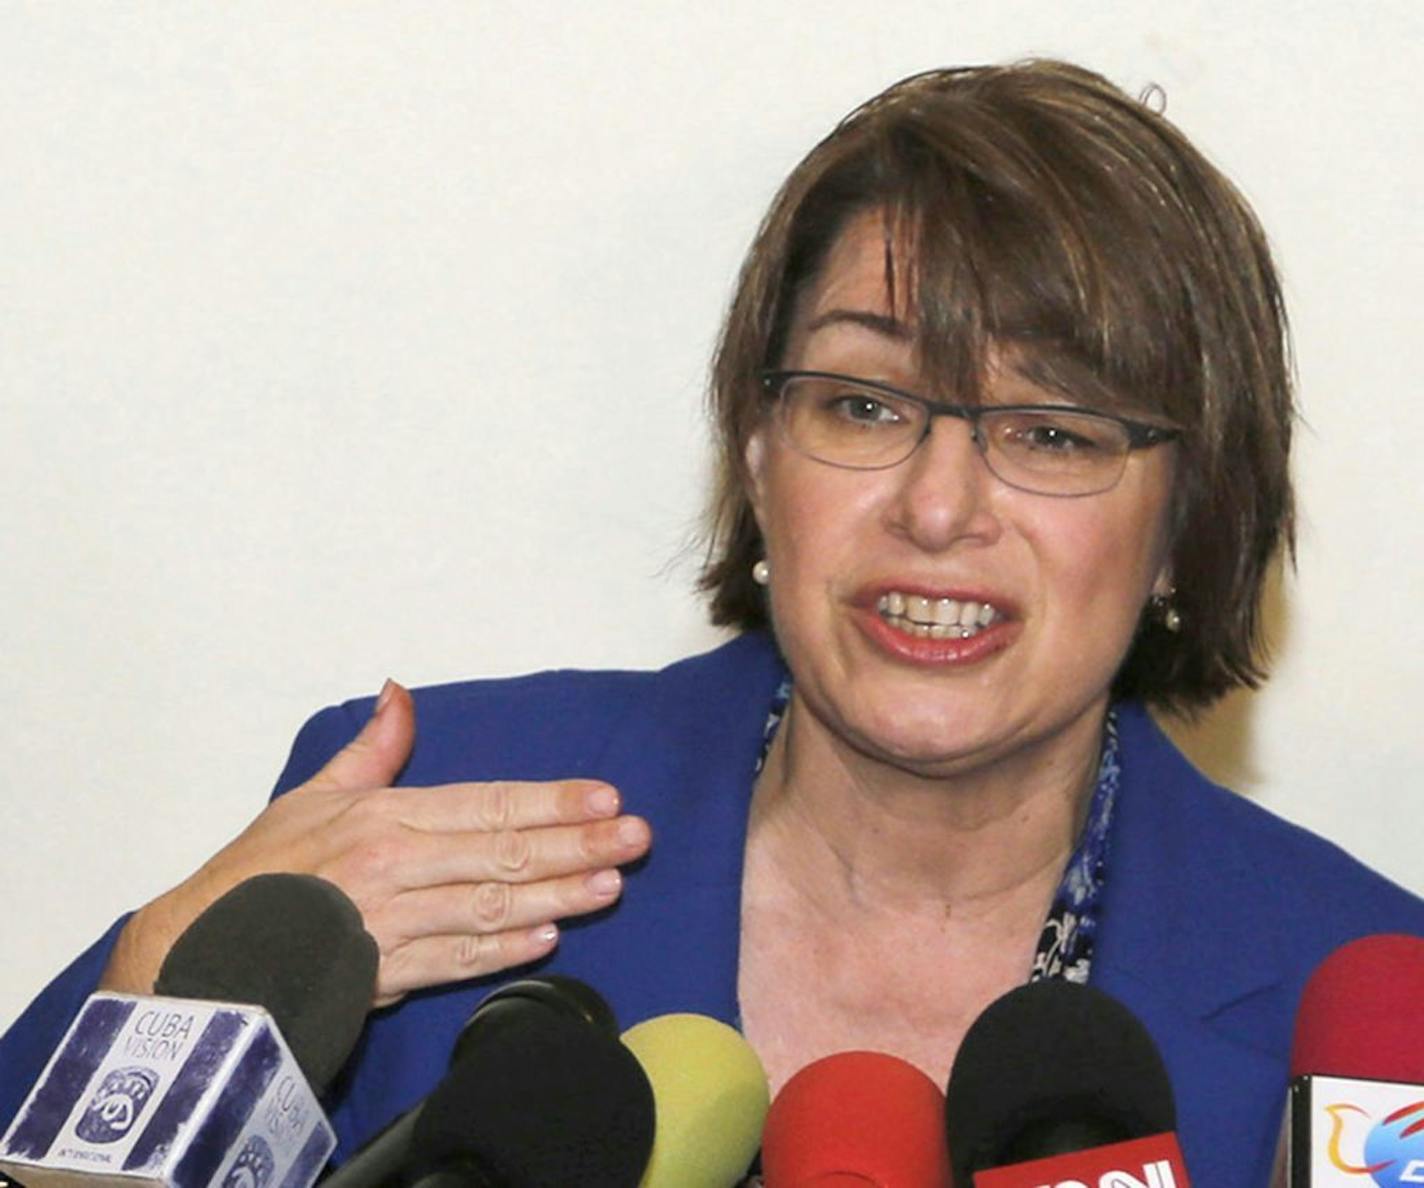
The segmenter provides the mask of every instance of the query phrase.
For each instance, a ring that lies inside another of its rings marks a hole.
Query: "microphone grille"
[[[829,1184],[940,1185],[948,1183],[949,1159],[943,1122],[944,1094],[920,1069],[897,1057],[874,1051],[847,1051],[824,1057],[802,1068],[786,1082],[770,1106],[763,1144],[763,1166],[768,1184]]]
[[[1328,955],[1307,981],[1297,1016],[1291,1056],[1291,1075],[1329,1075],[1424,1084],[1424,1032],[1419,1015],[1424,999],[1424,938],[1401,934],[1375,934],[1347,943]]]
[[[507,1024],[484,1033],[476,1050],[457,1061],[420,1111],[410,1142],[418,1164],[410,1169],[410,1182],[444,1171],[458,1176],[460,1168],[473,1169],[494,1182],[524,1185],[578,1185],[582,1188],[625,1188],[639,1182],[653,1144],[654,1108],[652,1089],[634,1056],[613,1036],[583,1020],[549,1013],[536,1017],[511,1017]]]
[[[372,1001],[379,955],[375,940],[365,931],[359,910],[339,888],[310,874],[272,873],[250,877],[210,905],[175,942],[159,972],[154,992],[165,996],[256,1005],[268,1010],[312,1087],[319,1093],[332,1079],[354,1047]]]
[[[652,1156],[639,1188],[722,1188],[740,1181],[758,1149],[769,1105],[769,1087],[761,1062],[745,1039],[735,1029],[704,1015],[682,1013],[659,1016],[635,1025],[623,1034],[623,1043],[637,1058],[652,1086],[658,1116]]]
[[[1146,1028],[1126,1006],[1099,990],[1065,981],[1044,980],[1016,988],[990,1004],[970,1027],[957,1054],[947,1088],[945,1110],[956,1185],[969,1185],[974,1171],[1066,1151],[1175,1130],[1175,1101],[1161,1055]]]

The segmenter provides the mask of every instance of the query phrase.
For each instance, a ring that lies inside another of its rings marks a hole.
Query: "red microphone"
[[[1399,934],[1378,934],[1347,943],[1324,960],[1307,982],[1297,1017],[1291,1057],[1291,1083],[1286,1132],[1286,1181],[1291,1188],[1304,1188],[1343,1183],[1424,1184],[1424,1033],[1419,1013],[1424,1000],[1424,938]]]
[[[944,1127],[944,1094],[927,1075],[903,1060],[883,1053],[856,1050],[827,1056],[801,1069],[783,1087],[770,1106],[763,1138],[762,1163],[767,1188],[950,1188],[950,1166]]]

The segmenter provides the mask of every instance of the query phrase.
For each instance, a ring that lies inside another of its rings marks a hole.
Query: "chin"
[[[921,702],[908,717],[903,711],[879,714],[860,711],[844,721],[843,736],[863,754],[901,768],[926,775],[946,774],[962,767],[977,756],[998,752],[1006,741],[1001,724],[977,721],[978,713],[966,713],[962,704],[942,704],[932,707]]]

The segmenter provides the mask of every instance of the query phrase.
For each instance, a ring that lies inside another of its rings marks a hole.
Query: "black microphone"
[[[1175,1137],[1175,1102],[1165,1067],[1150,1035],[1133,1013],[1110,995],[1071,982],[1046,980],[1019,987],[992,1003],[967,1031],[953,1065],[946,1093],[946,1124],[955,1188],[983,1188],[1079,1179],[1093,1184],[1120,1168],[1145,1182],[1186,1188],[1188,1182]]]
[[[156,997],[97,993],[88,999],[0,1144],[0,1165],[32,1185],[132,1178],[167,1188],[203,1188],[212,1182],[309,1188],[336,1141],[311,1088],[334,1076],[354,1044],[371,1003],[379,954],[355,907],[337,887],[308,875],[270,874],[246,880],[210,906],[176,942],[159,972]]]
[[[171,948],[154,983],[157,996],[259,1005],[269,1012],[312,1088],[320,1092],[328,1086],[355,1045],[372,1002],[380,953],[355,904],[335,884],[311,875],[276,873],[250,877],[216,901],[191,924]]]
[[[586,985],[566,976],[524,979],[498,989],[480,1003],[456,1040],[448,1073],[425,1100],[395,1120],[324,1181],[322,1188],[539,1188],[577,1184],[586,1188],[635,1188],[647,1164],[653,1141],[654,1107],[651,1087],[638,1061],[618,1040],[616,1020],[599,995]]]

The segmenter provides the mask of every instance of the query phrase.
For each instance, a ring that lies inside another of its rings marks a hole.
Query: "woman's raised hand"
[[[105,989],[151,994],[156,973],[174,940],[213,901],[249,876],[274,870],[315,874],[339,886],[354,901],[381,952],[374,1006],[390,1004],[411,990],[490,973],[537,959],[555,946],[558,920],[607,907],[622,891],[618,867],[644,855],[651,841],[647,822],[620,813],[619,793],[607,783],[578,779],[536,783],[504,782],[393,788],[389,786],[409,756],[415,733],[414,705],[406,689],[387,681],[372,716],[358,736],[306,783],[279,798],[193,876],[135,913],[123,931],[100,984]]]

